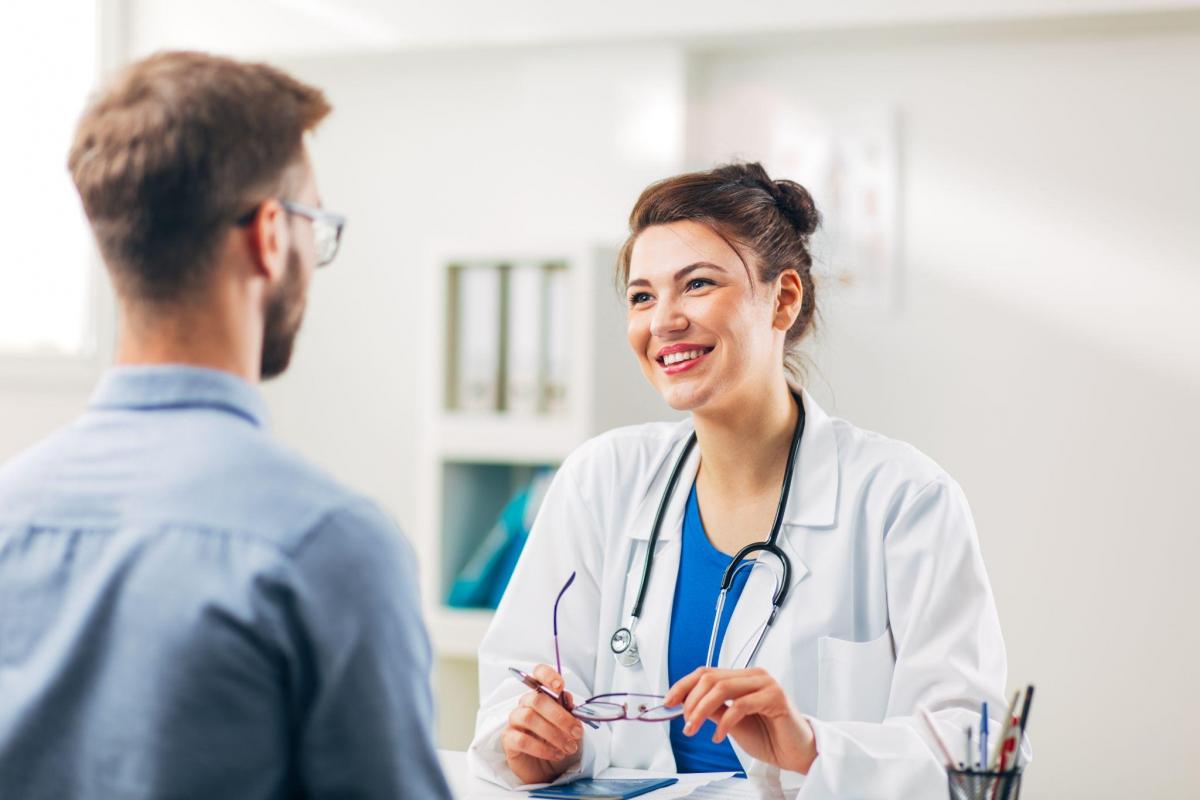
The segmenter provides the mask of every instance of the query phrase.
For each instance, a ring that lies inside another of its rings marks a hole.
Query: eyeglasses
[[[684,712],[683,705],[663,706],[664,695],[625,692],[607,693],[594,696],[580,704],[569,708],[564,694],[554,692],[532,676],[517,668],[509,667],[510,673],[531,688],[549,696],[564,707],[574,716],[594,728],[601,722],[613,722],[623,720],[653,722],[667,721],[682,716]],[[577,575],[573,571],[555,600],[552,619],[557,672],[562,674],[557,625],[557,611],[561,599]]]
[[[304,204],[282,199],[278,199],[281,206],[285,211],[310,219],[313,227],[318,267],[327,265],[334,259],[339,249],[341,236],[347,219],[342,215]],[[257,205],[235,221],[240,228],[253,222],[260,206]]]

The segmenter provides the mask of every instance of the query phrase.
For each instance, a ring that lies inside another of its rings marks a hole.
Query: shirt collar
[[[170,364],[113,367],[104,374],[88,405],[96,409],[135,409],[144,410],[204,407],[218,409],[241,417],[257,427],[266,428],[268,417],[265,403],[257,388],[231,373],[202,367]]]

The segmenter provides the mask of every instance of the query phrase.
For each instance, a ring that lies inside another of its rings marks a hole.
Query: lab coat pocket
[[[885,717],[895,662],[890,626],[880,636],[868,641],[858,642],[829,637],[819,637],[818,642],[818,709],[817,718],[826,721],[850,721],[881,722]]]

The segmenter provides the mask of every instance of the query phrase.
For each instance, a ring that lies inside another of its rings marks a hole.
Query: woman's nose
[[[674,298],[661,297],[654,307],[651,322],[651,332],[653,336],[659,337],[678,333],[686,329],[690,323],[681,306]]]

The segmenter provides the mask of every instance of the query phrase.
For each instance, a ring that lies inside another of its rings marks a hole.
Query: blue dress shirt
[[[705,665],[717,599],[724,573],[732,561],[732,557],[716,549],[709,540],[701,519],[696,489],[694,485],[688,497],[683,526],[680,563],[674,596],[668,651],[668,677],[671,686],[696,669]],[[677,718],[670,721],[670,739],[678,772],[739,772],[743,769],[727,737],[719,745],[711,742],[717,725],[707,720],[693,736],[683,735],[684,719]],[[727,595],[718,629],[715,652],[719,654],[725,633],[749,573],[749,569],[743,569],[736,575]]]
[[[431,738],[430,645],[421,620],[412,550],[394,526],[373,504],[352,494],[275,442],[264,429],[265,407],[255,388],[230,374],[191,366],[118,367],[104,377],[87,411],[75,422],[0,469],[0,796],[7,798],[121,798],[450,797]]]

